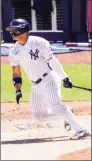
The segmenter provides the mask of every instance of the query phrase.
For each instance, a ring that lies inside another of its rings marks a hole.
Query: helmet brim
[[[6,32],[7,31],[11,32],[17,29],[17,27],[13,26],[15,27],[12,26],[11,28],[10,26],[6,28]]]

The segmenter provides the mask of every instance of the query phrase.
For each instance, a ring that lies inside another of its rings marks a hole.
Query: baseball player
[[[80,123],[77,119],[76,116],[72,113],[70,109],[61,102],[60,89],[60,81],[58,80],[62,80],[65,88],[72,88],[72,83],[68,76],[64,71],[61,65],[55,57],[52,52],[51,49],[49,42],[43,38],[35,36],[29,36],[28,33],[30,28],[29,24],[26,20],[22,19],[15,19],[11,21],[10,26],[5,29],[10,32],[10,36],[11,35],[13,40],[16,40],[14,47],[10,49],[9,56],[10,65],[12,66],[13,76],[13,82],[16,92],[16,101],[19,105],[20,98],[22,97],[21,85],[22,87],[22,76],[20,68],[21,65],[29,79],[32,84],[31,97],[32,110],[32,114],[35,118],[40,119],[44,119],[51,118],[54,116],[60,116],[65,121],[70,124],[73,129],[74,129],[75,133],[71,138],[72,139],[81,139],[82,137],[86,137],[90,135],[90,134]],[[56,79],[58,78],[55,73],[57,73],[58,74],[60,79]]]

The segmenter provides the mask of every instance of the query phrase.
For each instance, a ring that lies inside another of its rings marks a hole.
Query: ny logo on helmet
[[[38,60],[36,59],[40,57],[38,55],[39,51],[37,48],[35,52],[34,53],[31,49],[30,52],[29,52],[31,56],[31,59]]]

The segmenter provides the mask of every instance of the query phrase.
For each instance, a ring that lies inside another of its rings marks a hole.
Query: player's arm
[[[45,44],[45,51],[44,56],[46,61],[50,68],[56,72],[57,72],[61,79],[62,81],[63,79],[63,83],[64,87],[68,88],[72,88],[72,84],[69,78],[68,77],[68,76],[65,72],[62,66],[53,54],[51,50],[51,48],[49,42],[48,42],[46,43]]]
[[[16,94],[16,101],[18,105],[19,103],[19,101],[22,96],[21,88],[22,84],[22,77],[21,73],[20,66],[15,53],[16,53],[15,45],[14,47],[10,49],[9,53],[9,57],[8,57],[10,64],[10,65],[12,68],[12,78],[13,84],[15,88]]]
[[[12,66],[13,75],[12,73],[13,77],[12,75],[13,79],[13,83],[16,90],[17,92],[17,90],[21,90],[22,80],[21,72],[19,64],[18,66]]]
[[[22,77],[21,72],[19,64],[18,66],[12,66],[13,75],[12,73],[13,77],[13,82],[16,92],[16,101],[18,105],[19,103],[19,101],[22,96],[21,88],[22,84]]]
[[[63,81],[63,83],[64,87],[68,88],[72,88],[72,83],[69,78],[67,74],[65,72],[62,66],[59,62],[55,57],[54,54],[51,59],[50,59],[48,63],[51,68],[58,73],[58,74]]]

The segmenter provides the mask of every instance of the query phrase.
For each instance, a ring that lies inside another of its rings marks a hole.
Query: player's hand
[[[19,91],[16,91],[16,103],[19,104],[19,101],[22,96],[22,94],[21,90],[17,90]]]
[[[69,79],[68,77],[64,79],[63,80],[63,86],[66,88],[72,88],[72,83]]]

